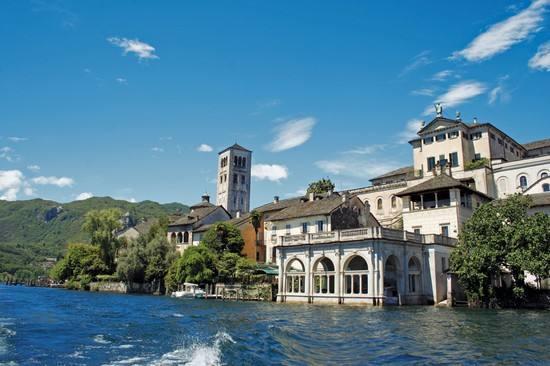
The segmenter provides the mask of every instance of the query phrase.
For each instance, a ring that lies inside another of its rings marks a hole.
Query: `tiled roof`
[[[544,139],[542,140],[538,140],[523,144],[523,147],[527,150],[532,150],[545,147],[550,147],[550,139]]]
[[[254,209],[255,210],[261,213],[272,211],[274,211],[281,210],[293,205],[298,204],[303,200],[305,199],[304,195],[299,197],[295,197],[287,199],[279,200],[276,204],[275,202],[271,202],[267,204],[265,204]]]
[[[211,224],[202,225],[194,229],[194,232],[205,232],[218,222],[223,222],[234,225],[235,226],[240,226],[240,225],[249,221],[250,217],[250,213],[246,213],[241,215],[241,217],[235,218],[230,219],[225,221],[219,221],[215,223]]]
[[[550,206],[550,193],[546,192],[547,193],[540,193],[528,195],[532,198],[532,205],[533,207],[542,206]]]
[[[202,206],[204,207],[197,206],[193,206],[193,210],[187,214],[178,218],[173,222],[168,225],[171,226],[176,226],[192,224],[207,216],[216,210],[220,206],[215,206],[211,204],[208,206]]]
[[[220,154],[230,149],[239,150],[247,152],[251,152],[251,151],[236,143],[235,144],[229,147],[228,147],[218,153]]]
[[[138,232],[140,235],[147,234],[153,225],[157,223],[158,221],[158,219],[148,219],[150,220],[146,220],[139,223],[134,227]]]
[[[408,166],[406,167],[402,167],[384,174],[371,179],[369,180],[371,181],[389,177],[405,174],[411,174],[415,171],[413,166]]]
[[[287,219],[303,217],[329,214],[343,203],[342,198],[339,194],[334,193],[330,196],[311,201],[301,202],[298,204],[292,205],[275,214],[269,218],[270,221],[274,221],[287,220]]]
[[[438,190],[454,188],[460,188],[465,189],[483,196],[488,197],[482,193],[472,189],[461,182],[453,178],[446,174],[441,174],[417,185],[411,187],[396,194],[396,195],[401,197],[410,195]]]

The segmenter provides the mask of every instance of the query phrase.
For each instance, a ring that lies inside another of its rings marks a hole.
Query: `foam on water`
[[[111,342],[109,340],[105,339],[105,336],[101,334],[97,335],[92,339],[97,343],[102,344],[110,344]]]

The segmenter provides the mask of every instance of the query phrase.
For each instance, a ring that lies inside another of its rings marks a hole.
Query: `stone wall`
[[[90,291],[106,292],[123,293],[135,293],[152,294],[154,291],[152,284],[148,283],[143,284],[137,283],[112,282],[111,282],[91,282],[90,285]]]

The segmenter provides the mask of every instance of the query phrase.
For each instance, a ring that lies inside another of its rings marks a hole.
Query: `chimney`
[[[240,211],[236,211],[236,212],[235,216],[236,214],[236,218],[240,218],[241,216],[241,212]]]
[[[274,196],[273,201],[274,205],[275,204],[279,203],[279,196]]]
[[[202,200],[202,202],[206,202],[209,203],[210,201],[210,196],[208,194],[204,194],[206,195],[201,196]]]
[[[314,192],[310,192],[309,195],[309,201],[314,201],[315,197],[315,193]]]
[[[329,189],[327,192],[327,196],[331,196],[333,193],[333,189]]]
[[[341,198],[342,196],[342,202],[346,202],[348,197],[347,196],[347,192],[343,192]]]

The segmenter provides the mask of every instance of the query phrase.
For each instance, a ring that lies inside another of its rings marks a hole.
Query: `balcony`
[[[379,227],[371,227],[369,228],[364,228],[305,234],[290,235],[280,236],[275,242],[276,236],[272,236],[272,243],[282,246],[317,244],[366,240],[371,239],[382,239],[398,241],[405,241],[422,244],[456,245],[457,239],[434,234],[423,235],[405,231]]]

